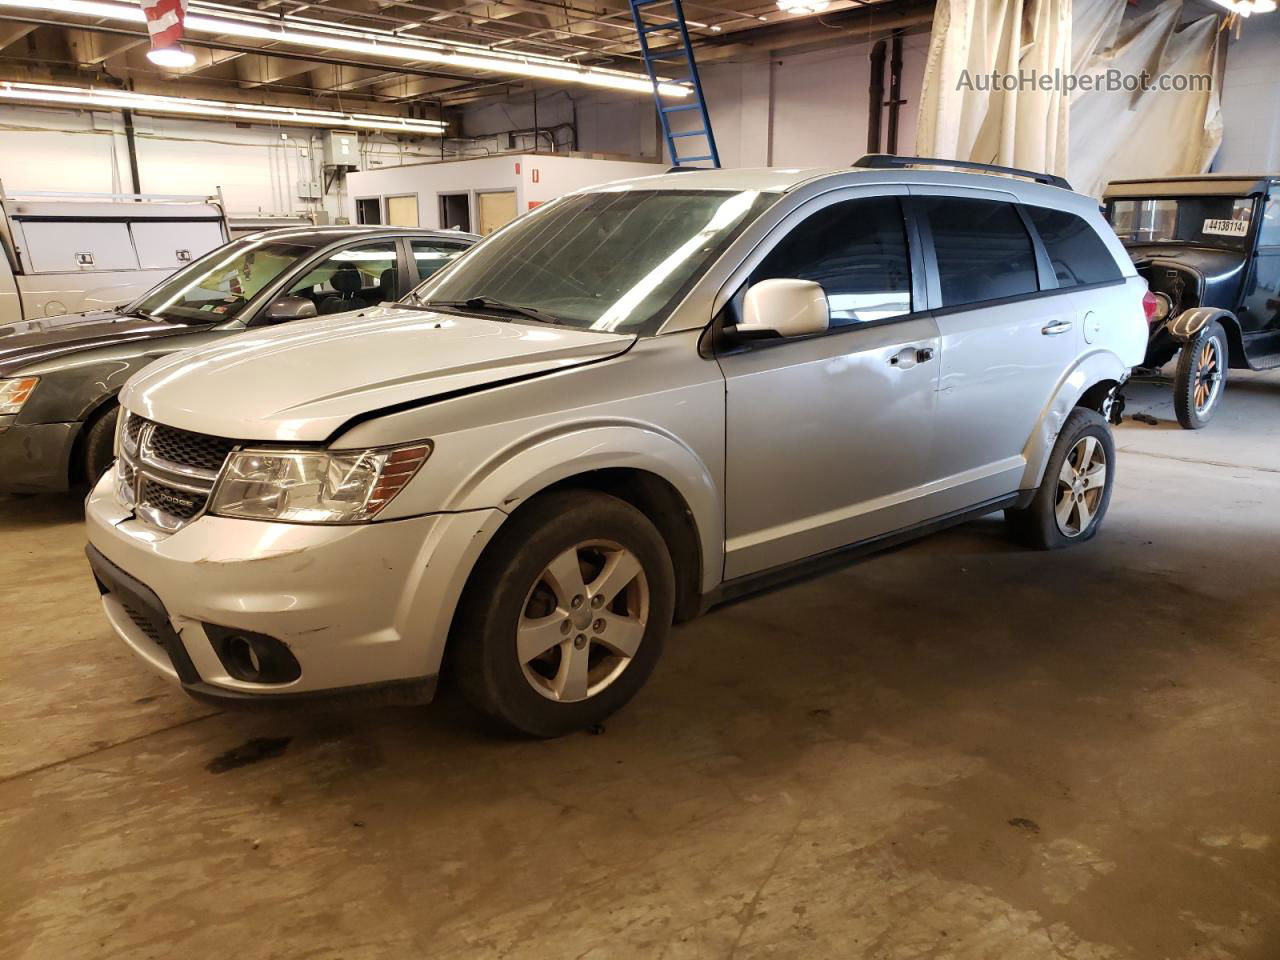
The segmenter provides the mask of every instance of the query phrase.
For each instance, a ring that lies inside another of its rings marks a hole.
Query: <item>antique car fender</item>
[[[1166,329],[1173,338],[1181,343],[1191,342],[1213,321],[1225,321],[1224,326],[1233,327],[1239,323],[1231,312],[1219,308],[1207,307],[1197,307],[1185,311],[1167,323]]]

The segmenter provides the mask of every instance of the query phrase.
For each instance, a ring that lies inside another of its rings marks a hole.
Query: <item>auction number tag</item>
[[[1238,236],[1246,236],[1249,228],[1249,222],[1245,220],[1223,219],[1205,219],[1201,232],[1207,235]]]

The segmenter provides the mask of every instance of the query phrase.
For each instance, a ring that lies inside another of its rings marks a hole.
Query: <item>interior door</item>
[[[942,342],[935,472],[941,487],[934,501],[938,514],[964,509],[1018,490],[1025,468],[1025,450],[1036,423],[1082,347],[1076,303],[1067,291],[1041,294],[1041,269],[1033,239],[1012,196],[996,191],[932,192],[930,187],[911,187],[928,256],[936,262],[929,272],[930,298]],[[1046,262],[1044,285],[1055,288]]]
[[[732,579],[828,551],[926,520],[921,493],[929,478],[939,362],[937,328],[928,313],[917,312],[901,197],[882,195],[873,196],[867,191],[845,191],[816,200],[779,225],[776,244],[751,268],[735,299],[752,283],[777,276],[811,280],[824,286],[833,322],[827,334],[791,340],[759,341],[717,356],[726,380],[726,579]]]

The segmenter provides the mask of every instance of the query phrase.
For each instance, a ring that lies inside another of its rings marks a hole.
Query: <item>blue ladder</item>
[[[655,104],[671,161],[674,167],[689,166],[710,161],[710,168],[720,168],[720,161],[682,6],[681,0],[629,0],[643,58],[653,89]],[[695,102],[667,106],[658,90],[658,65],[664,62],[677,61],[682,57],[688,66],[688,75],[674,77],[673,82],[691,83]],[[702,124],[700,129],[672,132],[669,115],[695,110],[699,112]],[[701,155],[681,155],[677,148],[677,140],[703,137],[707,146]],[[672,6],[672,14],[661,22],[645,21],[644,8],[668,3]],[[650,38],[656,34],[675,34],[671,39],[679,41],[679,45],[655,52],[650,49]]]

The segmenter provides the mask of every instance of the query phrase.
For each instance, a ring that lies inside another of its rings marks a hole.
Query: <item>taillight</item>
[[[1158,317],[1160,304],[1156,296],[1149,290],[1144,293],[1142,302],[1146,321],[1149,325],[1156,321]]]

